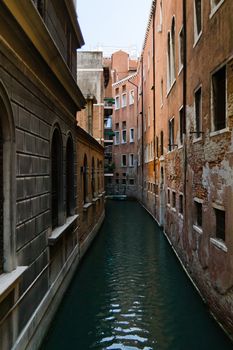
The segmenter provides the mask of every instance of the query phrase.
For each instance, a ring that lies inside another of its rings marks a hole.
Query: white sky
[[[98,49],[103,50],[105,55],[107,55],[114,51],[121,49],[139,54],[141,51],[149,16],[152,0],[76,0],[76,5],[79,22],[85,43],[82,49],[87,50],[93,50]]]

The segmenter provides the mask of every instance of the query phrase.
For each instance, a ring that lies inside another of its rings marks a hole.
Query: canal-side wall
[[[74,29],[76,19],[72,2],[49,2],[48,8],[37,8],[32,1],[9,2],[4,0],[0,4],[0,197],[0,349],[37,349],[80,260],[82,237],[94,237],[103,220],[104,214],[103,165],[103,147],[76,124],[76,112],[85,106],[85,100],[74,79],[77,71],[72,66],[76,53],[76,48],[83,44],[80,29],[77,23]],[[58,26],[65,19],[72,27],[68,38],[73,41],[71,56],[66,56],[66,49],[61,50],[65,57],[61,56],[54,42],[59,41],[59,45],[67,45],[67,38],[63,26]],[[58,28],[53,41],[47,30],[55,26]],[[86,197],[83,201],[83,175],[85,171],[86,177]],[[88,215],[88,226],[83,216],[87,207],[92,208]],[[83,157],[85,153],[88,166],[83,167]],[[57,6],[54,14],[52,4]],[[49,21],[48,28],[45,20]],[[61,35],[62,42],[58,40]]]
[[[157,221],[161,225],[185,268],[215,316],[232,337],[233,331],[233,263],[232,210],[233,189],[232,180],[232,141],[233,137],[232,124],[232,102],[233,88],[232,59],[233,55],[232,44],[233,31],[232,20],[233,3],[229,0],[219,1],[201,1],[202,5],[196,9],[194,5],[201,2],[188,2],[184,13],[181,0],[164,4],[154,1],[155,8],[152,7],[139,69],[142,89],[139,99],[139,114],[146,115],[151,89],[150,83],[153,73],[149,61],[149,52],[154,50],[155,64],[155,99],[150,103],[154,104],[156,120],[153,138],[155,147],[155,167],[150,167],[146,160],[146,147],[151,135],[151,130],[146,123],[148,118],[140,119],[140,128],[144,130],[138,141],[138,149],[141,153],[142,161],[137,170],[141,181],[138,190],[138,198]],[[150,41],[154,30],[154,46]],[[186,30],[186,48],[184,44],[185,28]],[[154,175],[154,188],[152,181]]]

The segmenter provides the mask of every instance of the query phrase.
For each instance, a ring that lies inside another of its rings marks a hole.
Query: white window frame
[[[215,4],[215,0],[210,0],[210,5],[211,11],[209,17],[210,18],[214,17],[213,16],[218,10],[224,2],[224,0],[219,0],[221,1],[217,4]]]
[[[126,107],[127,105],[127,93],[125,92],[126,93],[122,93],[121,98],[121,104],[122,108]]]
[[[130,90],[129,93],[129,105],[133,105],[134,103],[134,90]]]
[[[119,96],[115,96],[115,110],[119,110],[120,108],[120,96],[118,95]]]
[[[179,32],[178,47],[179,45],[179,73],[178,73],[179,75],[183,68],[183,63],[181,59],[183,57],[184,59],[182,49],[185,49],[183,48],[185,47],[181,45],[182,40],[184,40],[184,37],[181,36],[182,33],[184,35],[183,29],[184,30],[183,26],[182,26]],[[183,44],[184,46],[184,42]]]
[[[197,26],[196,9],[196,4],[195,0],[193,0],[193,4],[194,18],[194,43],[193,47],[195,47],[199,40],[202,34],[203,30],[203,0],[202,0],[201,5],[201,29],[199,33],[197,31]]]
[[[197,137],[197,133],[194,134],[194,141],[198,141],[202,139],[202,111],[202,99],[203,101],[202,92],[202,84],[200,84],[194,91],[194,120],[195,132],[197,131],[196,120],[196,94],[201,88],[201,92],[200,107],[200,135],[201,136]]]
[[[129,130],[130,142],[131,143],[135,142],[134,141],[134,135],[135,137],[134,132],[134,128],[130,128]],[[133,138],[132,135],[132,130],[133,132]]]
[[[134,155],[135,154],[131,153],[129,155],[129,167],[134,167]]]
[[[121,132],[121,142],[122,144],[126,144],[127,142],[127,129],[123,129]],[[125,134],[125,141],[123,135]]]
[[[119,145],[120,143],[120,133],[118,129],[116,132],[115,130],[115,139],[114,142],[115,140],[114,144],[116,145]],[[117,140],[116,133],[118,136],[118,143]]]

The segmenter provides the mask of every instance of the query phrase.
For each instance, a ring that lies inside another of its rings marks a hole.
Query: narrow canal
[[[116,350],[213,350],[227,350],[233,348],[232,344],[220,328],[210,316],[205,306],[182,269],[160,229],[143,208],[137,202],[119,202],[111,201],[107,203],[106,214],[106,219],[98,236],[79,267],[58,311],[43,345],[41,349],[46,350],[74,349],[79,350],[97,349]]]

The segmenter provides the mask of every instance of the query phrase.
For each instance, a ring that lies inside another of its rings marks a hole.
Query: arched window
[[[87,157],[85,153],[84,157],[83,168],[83,199],[84,203],[87,203],[88,201],[88,171],[87,167],[88,167],[87,161]]]
[[[172,84],[175,79],[175,20],[174,16],[172,20],[171,33],[171,82]]]
[[[16,162],[15,157],[16,156],[15,149],[15,128],[13,114],[10,101],[7,93],[0,81],[0,273],[12,271],[16,266],[15,251],[15,238],[16,216],[16,183],[15,179],[16,175],[15,166]]]
[[[63,189],[62,184],[62,140],[61,133],[58,127],[55,127],[52,138],[51,155],[51,182],[52,198],[51,202],[52,222],[52,229],[62,224],[62,216],[63,212],[62,207],[62,193]]]
[[[92,159],[92,163],[91,178],[91,184],[92,194],[92,198],[96,197],[95,196],[95,167],[94,156]]]
[[[67,217],[73,215],[74,213],[74,157],[73,142],[71,136],[69,136],[67,141],[66,150],[66,213]]]

